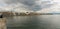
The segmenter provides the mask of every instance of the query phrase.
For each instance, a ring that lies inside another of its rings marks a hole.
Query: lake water
[[[7,29],[60,29],[60,15],[42,15],[38,16],[19,16],[7,17]]]

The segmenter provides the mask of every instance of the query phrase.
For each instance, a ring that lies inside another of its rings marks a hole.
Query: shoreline
[[[28,13],[18,13],[8,12],[0,12],[1,13],[2,13],[2,15],[6,17],[7,16],[30,16],[41,15],[60,15],[60,13],[36,13],[32,12]]]

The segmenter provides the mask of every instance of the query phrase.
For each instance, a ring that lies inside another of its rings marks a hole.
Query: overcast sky
[[[41,10],[45,8],[49,8],[55,3],[60,3],[60,0],[0,0],[0,7],[7,6],[13,6],[19,4],[23,4],[22,5],[22,7],[27,8],[30,10],[36,11]],[[19,6],[20,8],[21,5]]]
[[[41,5],[41,1],[40,3],[41,0],[4,0],[0,0],[0,7],[3,6],[8,6],[8,5],[20,3],[24,5],[23,7],[25,7],[35,11],[39,10],[43,8],[50,7],[52,5],[50,4],[44,4],[46,5],[42,4]],[[45,3],[45,2],[50,3],[52,1],[50,0],[42,0],[43,1],[42,3]]]

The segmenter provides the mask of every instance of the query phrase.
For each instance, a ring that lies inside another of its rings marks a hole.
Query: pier
[[[0,17],[0,29],[6,29],[6,18],[4,17],[3,16],[1,12]]]
[[[0,29],[6,29],[6,18],[0,18]]]

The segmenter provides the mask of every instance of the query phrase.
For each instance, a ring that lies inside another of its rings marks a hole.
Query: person
[[[0,18],[3,18],[3,14],[0,14]]]

